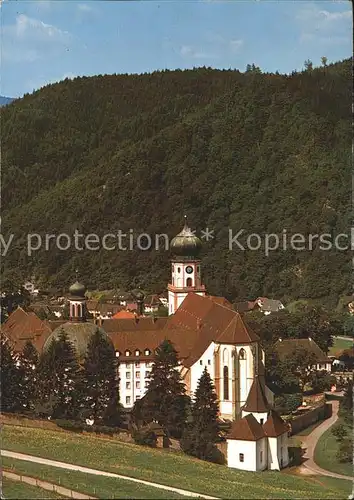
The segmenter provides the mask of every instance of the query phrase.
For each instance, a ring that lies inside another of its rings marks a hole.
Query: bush
[[[341,442],[336,457],[340,463],[349,463],[352,461],[353,455],[353,440],[351,439],[346,439]]]
[[[285,394],[275,397],[275,409],[281,413],[286,414],[294,412],[298,407],[302,405],[303,398],[301,393],[295,393],[291,394]]]
[[[293,446],[288,448],[289,457],[289,461],[292,466],[296,466],[301,465],[302,461],[302,454],[303,454],[301,446]]]
[[[331,433],[335,437],[338,442],[342,442],[345,438],[347,435],[347,431],[344,425],[342,424],[338,424],[332,428]]]
[[[57,426],[66,430],[76,432],[81,432],[86,429],[84,429],[84,424],[78,421],[74,421],[62,419],[58,419],[54,421]]]
[[[157,438],[156,434],[152,431],[151,430],[137,429],[138,430],[133,430],[132,435],[133,438],[136,444],[143,445],[143,446],[156,447],[157,443]]]

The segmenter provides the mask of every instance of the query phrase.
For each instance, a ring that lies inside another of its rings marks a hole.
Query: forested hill
[[[213,228],[215,238],[204,245],[203,254],[204,279],[210,293],[241,299],[269,296],[288,300],[300,297],[334,297],[350,291],[350,256],[346,252],[280,250],[265,257],[263,249],[256,251],[229,250],[229,227],[235,233],[244,228],[243,244],[250,233],[282,232],[295,233],[348,232],[350,223],[351,107],[351,61],[346,61],[289,76],[202,68],[185,71],[166,71],[149,74],[84,77],[53,84],[14,102],[2,110],[2,234],[14,233],[14,240],[2,265],[7,276],[39,276],[53,284],[64,286],[72,280],[76,266],[90,288],[137,287],[159,291],[164,289],[170,273],[169,254],[163,251],[76,251],[38,251],[28,258],[25,240],[27,233],[72,234],[76,228],[85,235],[92,233],[102,234],[132,229],[135,233],[167,233],[171,238],[179,231],[186,212],[193,229]]]

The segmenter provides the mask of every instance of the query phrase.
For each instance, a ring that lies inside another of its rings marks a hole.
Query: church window
[[[179,266],[177,269],[178,274],[179,273],[181,272],[181,268]]]
[[[189,287],[193,286],[192,285],[192,278],[188,277],[190,278],[187,278],[186,282],[186,286]]]
[[[224,400],[229,400],[229,380],[228,367],[226,366],[225,365],[223,370],[224,394]]]
[[[246,358],[245,351],[244,349],[241,349],[239,353],[239,357],[242,361],[243,360]]]
[[[245,454],[241,453],[239,455],[239,460],[240,462],[244,462],[244,455]]]
[[[126,404],[130,404],[131,400],[131,398],[132,397],[128,396],[126,398]]]

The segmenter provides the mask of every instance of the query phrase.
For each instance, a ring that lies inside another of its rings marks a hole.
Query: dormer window
[[[125,351],[125,356],[131,356],[131,352],[128,350]]]
[[[118,351],[117,350],[115,354],[117,358],[118,357],[122,354]]]
[[[136,350],[135,353],[136,356],[140,356],[140,351],[138,350]]]
[[[146,356],[150,355],[151,353],[152,352],[148,349],[145,349],[145,352],[144,352]]]

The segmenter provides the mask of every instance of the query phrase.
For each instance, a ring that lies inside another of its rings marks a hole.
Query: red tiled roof
[[[269,416],[267,420],[263,425],[263,429],[267,437],[277,437],[283,434],[288,431],[288,426],[275,410],[271,410]]]
[[[38,351],[41,351],[45,341],[52,331],[48,323],[43,321],[33,312],[26,312],[20,306],[14,311],[12,312],[6,322],[1,327],[1,331],[10,341],[16,351],[21,351],[25,345],[27,341],[31,341]]]
[[[112,319],[120,319],[135,318],[135,314],[129,311],[123,310],[121,310],[112,316]]]
[[[259,377],[255,377],[248,395],[247,400],[245,404],[242,409],[244,411],[263,413],[267,412],[270,408],[270,406],[265,395],[265,389]]]
[[[331,361],[316,343],[314,340],[307,338],[305,339],[285,339],[277,341],[274,346],[280,358],[283,359],[288,356],[291,356],[292,352],[297,348],[302,349],[314,354],[318,363],[330,363]]]
[[[233,422],[229,434],[227,435],[227,439],[241,440],[250,441],[256,441],[266,436],[262,427],[253,415],[250,414],[245,417],[239,420]]]

